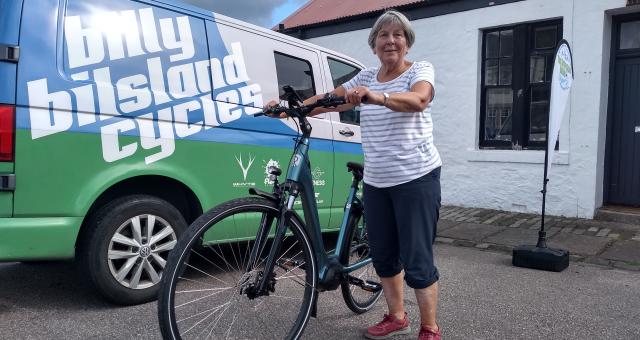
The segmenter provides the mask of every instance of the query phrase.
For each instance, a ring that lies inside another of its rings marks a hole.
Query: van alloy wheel
[[[173,227],[165,220],[158,216],[150,214],[142,214],[131,218],[120,225],[111,238],[108,249],[108,264],[111,273],[118,283],[130,289],[143,289],[151,287],[159,282],[170,250],[174,248],[177,241],[177,236]]]
[[[156,299],[160,281],[169,252],[176,244],[177,238],[186,228],[187,224],[180,211],[171,203],[161,198],[149,195],[138,194],[125,196],[115,199],[104,205],[88,216],[82,236],[78,241],[76,256],[88,280],[106,299],[117,304],[126,305],[145,303]]]

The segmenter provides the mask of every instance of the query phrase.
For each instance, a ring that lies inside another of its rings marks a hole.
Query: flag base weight
[[[528,268],[550,271],[556,272],[560,272],[567,268],[569,264],[569,252],[565,250],[544,247],[540,247],[532,245],[521,245],[513,248],[512,259],[513,266]]]

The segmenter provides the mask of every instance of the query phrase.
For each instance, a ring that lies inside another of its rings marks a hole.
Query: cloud
[[[302,0],[254,0],[250,1],[242,0],[181,0],[187,3],[228,16],[255,24],[261,26],[269,28],[274,24],[274,10],[279,7],[292,3],[296,4],[295,9],[305,2]]]

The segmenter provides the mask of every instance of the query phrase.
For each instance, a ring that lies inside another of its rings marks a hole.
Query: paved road
[[[540,338],[573,339],[640,339],[640,273],[602,267],[575,262],[563,273],[551,273],[511,267],[509,255],[440,244],[436,248],[441,274],[441,299],[439,320],[446,339],[536,339]],[[122,307],[110,305],[94,295],[81,279],[82,275],[71,263],[24,264],[9,263],[0,265],[0,337],[6,339],[157,339],[159,335],[157,324],[155,303],[131,307]],[[312,319],[305,333],[306,339],[360,339],[361,328],[378,319],[385,310],[382,302],[368,314],[355,316],[347,310],[338,292],[322,293],[318,319]],[[417,324],[417,309],[414,296],[408,295],[406,300],[412,323]]]

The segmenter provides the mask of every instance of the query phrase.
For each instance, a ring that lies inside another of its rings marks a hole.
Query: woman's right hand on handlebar
[[[277,114],[267,113],[267,111],[268,111],[279,106],[279,103],[274,100],[271,100],[270,102],[266,104],[263,108],[263,113],[268,116],[274,118],[286,118],[288,117],[286,113],[285,112],[281,112]]]

